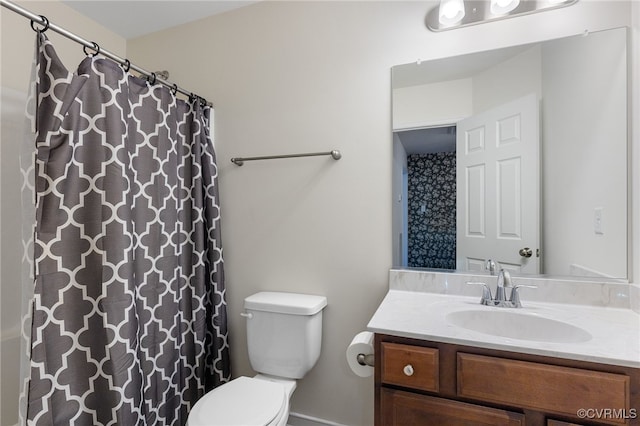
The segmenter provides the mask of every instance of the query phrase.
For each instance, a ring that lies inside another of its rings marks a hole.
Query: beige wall
[[[246,355],[244,321],[240,316],[243,298],[258,290],[267,289],[325,294],[330,300],[324,318],[323,352],[316,368],[302,381],[294,396],[292,411],[346,424],[372,424],[373,409],[373,380],[356,378],[348,369],[343,352],[354,334],[363,328],[386,292],[388,268],[391,264],[391,129],[390,69],[392,65],[518,44],[630,24],[629,4],[584,0],[567,9],[442,33],[430,33],[424,26],[424,16],[437,2],[266,2],[128,42],[103,29],[58,2],[24,2],[24,6],[124,57],[126,52],[133,62],[147,69],[169,69],[173,81],[210,99],[216,106],[215,134],[219,160],[225,250],[234,375],[252,374]],[[24,91],[35,39],[25,19],[1,9],[1,85]],[[20,236],[13,234],[17,213],[15,162],[16,148],[1,140],[2,176],[2,284],[7,282],[8,249],[15,247]],[[314,151],[340,149],[345,157],[339,161],[317,158],[248,163],[240,169],[229,162],[230,157]],[[63,60],[72,69],[84,55],[78,44],[51,35]],[[639,163],[637,132],[634,137],[634,167]],[[640,242],[636,218],[634,246]],[[635,5],[634,19],[638,22],[639,8]]]
[[[473,114],[473,80],[469,78],[430,83],[422,85],[394,88],[392,92],[392,127],[394,131],[414,128],[448,125]]]
[[[543,253],[545,253],[545,273],[566,275],[581,267],[606,276],[625,276],[627,270],[626,247],[620,246],[619,241],[626,241],[628,232],[626,211],[627,197],[625,160],[627,151],[627,83],[625,78],[627,71],[627,52],[622,48],[628,35],[624,30],[593,33],[588,37],[574,37],[542,48],[542,103],[541,114],[543,147],[540,158],[545,168],[542,183],[545,196]],[[594,233],[594,211],[597,207],[602,209],[603,235]],[[590,83],[603,75],[615,76],[601,85]],[[592,58],[588,52],[600,52],[597,58]],[[596,125],[585,126],[585,122]]]
[[[629,102],[631,106],[628,112],[629,133],[632,139],[629,162],[631,173],[631,182],[629,186],[629,204],[631,208],[629,242],[630,249],[628,255],[633,275],[633,281],[636,285],[632,287],[631,301],[635,303],[635,310],[640,313],[640,195],[640,149],[640,128],[637,124],[637,118],[640,113],[640,70],[640,2],[632,1],[631,16],[632,21],[630,62],[631,66],[631,74],[630,83],[631,91]]]
[[[26,94],[34,52],[35,34],[32,30],[27,19],[0,6],[0,90],[4,102],[0,106],[4,119],[0,126],[0,233],[2,237],[0,247],[0,343],[1,347],[0,372],[0,425],[14,425],[17,421],[18,377],[19,367],[19,340],[17,336],[20,318],[20,275],[21,249],[20,179],[19,162],[20,142],[10,135],[14,127],[7,122],[15,118],[5,114],[19,113],[20,108],[15,106],[13,101]],[[104,48],[116,54],[124,56],[126,52],[126,40],[102,27],[58,1],[21,1],[16,3],[38,15],[44,15],[52,22],[89,40],[95,40]],[[54,44],[59,56],[70,70],[74,70],[84,56],[82,46],[48,30],[47,35]]]
[[[436,2],[266,2],[131,41],[127,51],[147,69],[168,69],[177,83],[206,97],[216,105],[215,135],[219,161],[233,366],[234,375],[252,375],[246,355],[244,321],[240,316],[243,298],[261,289],[296,291],[327,295],[329,302],[324,319],[323,353],[315,369],[301,382],[293,397],[292,411],[345,424],[372,424],[373,411],[373,379],[359,379],[348,371],[344,350],[355,333],[364,328],[386,291],[388,269],[391,264],[391,129],[390,69],[392,65],[547,39],[630,24],[629,4],[583,1],[565,9],[443,33],[430,33],[424,26],[424,16]],[[240,168],[229,163],[231,157],[327,150],[340,149],[344,156],[339,162],[318,158],[248,163]]]

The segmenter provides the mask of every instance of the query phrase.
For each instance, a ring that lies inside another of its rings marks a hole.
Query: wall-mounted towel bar
[[[326,152],[309,153],[281,155],[269,156],[245,157],[237,157],[231,158],[231,162],[239,166],[243,165],[245,161],[265,160],[300,157],[319,156],[331,156],[335,160],[339,160],[342,156],[339,150],[333,150],[332,151]]]

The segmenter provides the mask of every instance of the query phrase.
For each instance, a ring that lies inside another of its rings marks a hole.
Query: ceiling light
[[[439,10],[439,22],[444,25],[450,25],[455,24],[461,21],[465,15],[464,3],[463,0],[441,0]]]
[[[491,0],[491,4],[490,8],[492,14],[497,15],[502,15],[510,12],[516,8],[520,4],[520,0]]]
[[[440,0],[440,4],[429,11],[426,18],[426,26],[433,31],[440,31],[458,28],[530,14],[561,8],[575,4],[579,0],[467,0],[467,10],[465,15],[465,0]]]

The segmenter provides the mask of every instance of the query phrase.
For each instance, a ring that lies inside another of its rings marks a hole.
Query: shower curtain
[[[209,133],[211,110],[194,97],[189,102],[178,100],[171,90],[131,75],[112,60],[88,55],[73,74],[65,68],[45,34],[38,33],[35,79],[37,105],[35,113],[36,135],[34,160],[36,221],[33,237],[34,272],[29,376],[25,390],[27,423],[37,425],[184,425],[190,407],[208,390],[230,379],[229,353],[215,153]]]

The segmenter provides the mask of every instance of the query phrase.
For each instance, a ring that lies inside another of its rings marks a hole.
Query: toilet
[[[322,328],[322,310],[327,304],[327,299],[323,296],[278,292],[259,292],[246,298],[244,302],[245,313],[240,314],[246,318],[248,353],[251,366],[258,374],[253,377],[241,376],[210,391],[197,401],[188,416],[187,426],[286,426],[289,414],[289,400],[296,387],[296,381],[304,377],[316,363],[320,355]]]

